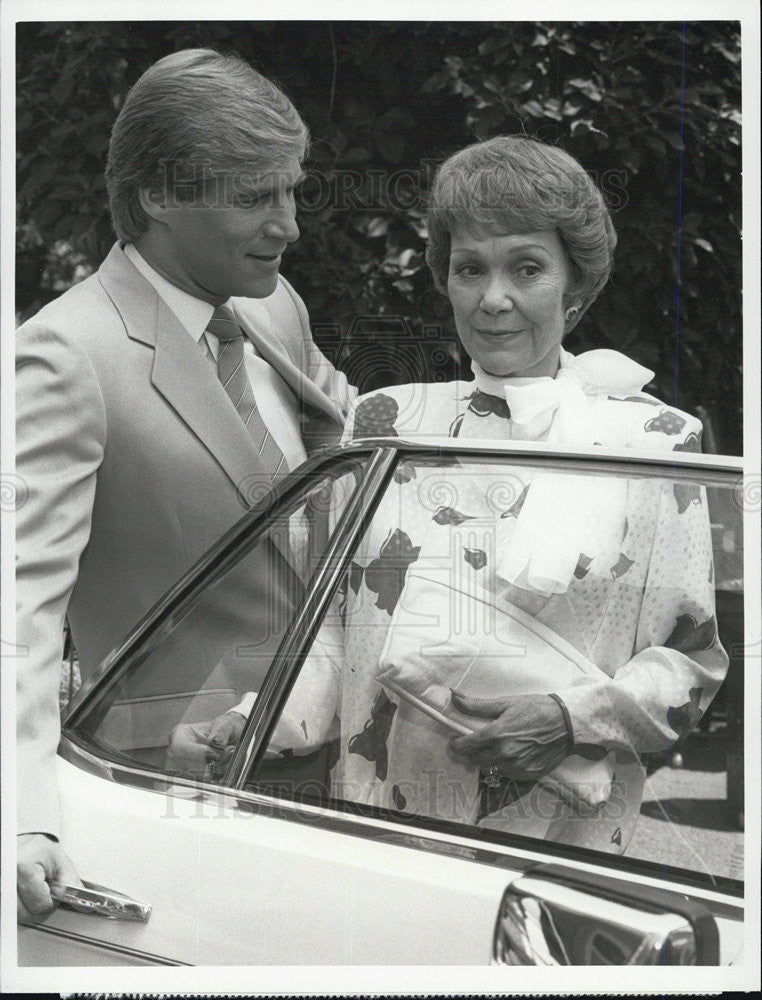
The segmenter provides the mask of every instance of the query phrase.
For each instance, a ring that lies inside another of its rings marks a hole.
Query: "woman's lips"
[[[487,330],[478,328],[474,328],[476,333],[485,337],[503,337],[514,336],[523,333],[523,329],[513,330]]]

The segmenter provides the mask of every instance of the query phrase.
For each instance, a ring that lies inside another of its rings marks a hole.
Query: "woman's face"
[[[464,228],[452,232],[448,284],[448,294],[453,308],[458,335],[468,354],[487,372],[496,376],[554,376],[558,370],[561,339],[564,331],[564,313],[569,304],[571,281],[570,264],[558,234],[553,230],[517,235],[494,235],[485,230],[471,232]]]

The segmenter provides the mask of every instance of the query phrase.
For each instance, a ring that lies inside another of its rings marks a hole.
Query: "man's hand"
[[[236,711],[229,711],[208,722],[193,724],[181,724],[175,727],[170,737],[168,758],[171,765],[184,774],[191,774],[203,777],[207,771],[208,765],[223,761],[229,757],[242,732],[246,722],[246,717]]]
[[[47,882],[54,880],[77,886],[82,884],[72,863],[65,852],[58,843],[42,833],[20,834],[17,839],[17,919],[26,922],[49,914],[56,907]]]
[[[556,700],[548,695],[523,695],[494,699],[471,698],[452,691],[452,704],[461,713],[495,720],[469,736],[453,738],[448,745],[455,754],[484,769],[495,766],[501,776],[517,779],[536,780],[553,770],[570,752],[570,737],[563,712]]]

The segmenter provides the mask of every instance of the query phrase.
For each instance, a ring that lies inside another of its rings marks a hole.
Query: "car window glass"
[[[742,877],[743,702],[742,513],[735,488],[715,475],[646,467],[610,473],[599,467],[540,466],[531,459],[415,460],[403,458],[346,572],[339,594],[314,640],[263,759],[248,777],[248,787],[285,797],[374,811],[403,820],[412,815],[497,840],[517,835],[615,858],[618,865],[633,857],[714,877]],[[573,742],[562,762],[539,780],[503,774],[453,755],[450,738],[488,724],[500,698],[551,694],[563,704]],[[460,712],[451,690],[491,703],[466,703],[481,715]]]
[[[168,617],[159,641],[148,641],[116,679],[102,685],[95,702],[72,732],[102,756],[172,775],[219,780],[234,749],[248,713],[328,541],[337,504],[344,504],[359,480],[365,460],[361,457],[339,461],[334,470],[307,477],[298,498],[273,510],[255,541],[243,541],[241,547],[221,568],[209,567],[215,579],[189,604]]]

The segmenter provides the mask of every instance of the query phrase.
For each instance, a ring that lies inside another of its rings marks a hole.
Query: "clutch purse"
[[[452,703],[451,689],[467,696],[492,698],[515,694],[562,693],[565,688],[604,676],[598,667],[558,634],[516,606],[482,588],[460,589],[432,574],[411,568],[381,654],[378,673],[378,682],[442,725],[443,752],[452,732],[468,735],[486,722],[458,712]],[[573,753],[541,780],[571,802],[592,808],[609,799],[616,756],[614,750],[595,762]]]

